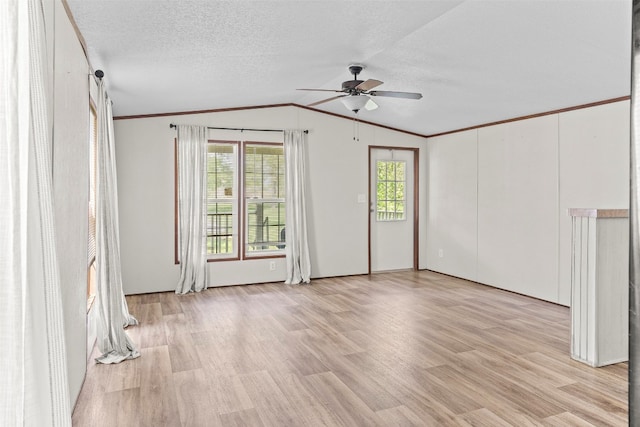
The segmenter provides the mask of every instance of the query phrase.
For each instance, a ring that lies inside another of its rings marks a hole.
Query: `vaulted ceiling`
[[[358,78],[382,80],[381,90],[422,92],[421,101],[376,97],[379,109],[359,112],[360,119],[426,135],[630,95],[631,0],[464,0],[384,1],[317,1],[295,0],[270,1],[154,0],[66,0],[86,44],[92,68],[103,69],[116,116],[149,114],[292,103],[304,105],[326,98],[332,93],[296,91],[297,88],[339,89],[343,80],[353,79],[346,68],[352,63],[362,63],[366,68]],[[339,100],[313,107],[348,116],[353,116]]]

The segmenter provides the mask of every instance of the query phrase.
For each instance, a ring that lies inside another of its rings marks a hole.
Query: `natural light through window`
[[[376,202],[376,217],[378,221],[394,221],[405,220],[406,217],[405,212],[406,164],[404,161],[385,160],[378,160],[376,164],[377,177],[376,188],[377,199]]]
[[[207,254],[215,255],[237,256],[238,250],[237,239],[238,235],[237,230],[238,219],[237,210],[238,201],[237,152],[237,143],[208,143],[207,166]]]
[[[94,300],[96,292],[96,268],[95,264],[96,248],[96,169],[97,147],[97,117],[95,109],[90,104],[90,118],[89,123],[90,127],[89,140],[89,150],[90,154],[89,169],[89,185],[88,228],[88,260],[87,283],[87,309],[90,308]]]
[[[245,195],[246,203],[245,208],[246,216],[246,253],[250,254],[284,249],[285,231],[284,166],[284,155],[282,145],[247,144],[245,150]]]
[[[282,256],[285,244],[284,152],[282,144],[250,142],[210,141],[208,145],[207,170],[207,253],[210,259],[242,259],[251,257]]]

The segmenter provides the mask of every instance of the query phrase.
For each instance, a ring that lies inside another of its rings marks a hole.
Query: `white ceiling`
[[[87,45],[92,68],[103,69],[116,116],[202,110],[287,103],[307,104],[328,97],[331,93],[295,91],[299,88],[338,89],[342,81],[352,79],[346,67],[351,63],[363,63],[366,67],[359,79],[374,78],[386,82],[378,90],[421,92],[425,97],[419,101],[376,97],[380,109],[358,113],[361,119],[422,134],[430,134],[630,95],[631,0],[511,0],[325,1],[287,0],[278,1],[92,0],[66,0]],[[315,108],[349,116],[350,112],[337,100]]]

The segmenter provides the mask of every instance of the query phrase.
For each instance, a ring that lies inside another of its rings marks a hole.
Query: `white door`
[[[370,254],[370,271],[375,272],[415,268],[414,261],[414,154],[414,150],[407,149],[370,148]]]

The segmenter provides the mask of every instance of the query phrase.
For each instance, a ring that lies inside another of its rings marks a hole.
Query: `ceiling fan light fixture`
[[[367,95],[353,95],[351,96],[344,97],[340,99],[347,109],[356,113],[361,109],[364,108],[367,103],[370,99]]]
[[[355,113],[364,108],[371,111],[379,107],[370,97],[388,97],[410,99],[418,99],[422,98],[422,94],[409,92],[387,91],[371,90],[383,84],[382,81],[374,79],[358,80],[358,74],[363,70],[364,66],[356,64],[349,66],[349,70],[353,75],[353,80],[348,80],[342,83],[341,89],[337,90],[323,89],[299,89],[297,90],[331,92],[340,93],[340,95],[333,96],[307,105],[311,107],[315,106],[338,99],[340,99],[347,109]]]

